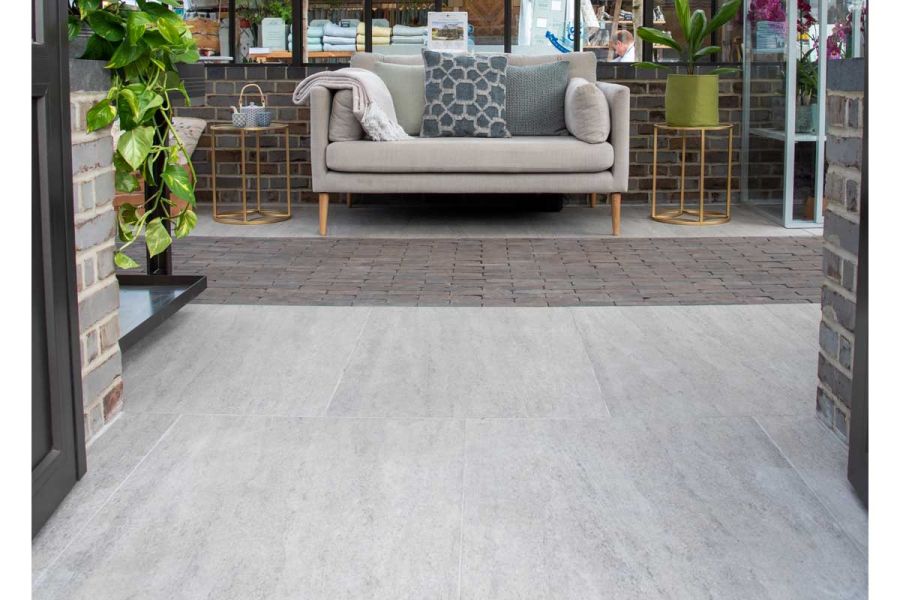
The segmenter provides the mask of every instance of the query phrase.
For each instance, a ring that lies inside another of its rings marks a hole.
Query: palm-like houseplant
[[[173,124],[174,110],[170,94],[179,93],[189,102],[188,95],[175,67],[179,63],[193,63],[199,60],[197,46],[182,18],[171,9],[182,4],[177,0],[137,0],[137,8],[129,7],[120,1],[74,0],[68,24],[70,40],[78,35],[83,24],[89,25],[92,31],[82,58],[107,61],[105,67],[111,71],[111,85],[106,97],[91,108],[87,115],[87,131],[101,130],[117,122],[121,131],[113,156],[116,190],[122,192],[133,192],[139,189],[142,179],[146,188],[144,206],[121,205],[117,213],[118,235],[123,245],[115,254],[115,264],[121,268],[134,268],[138,264],[122,251],[143,235],[149,254],[153,258],[171,245],[170,224],[174,224],[175,237],[186,236],[196,224],[193,167]],[[176,211],[176,197],[188,205]]]
[[[645,41],[666,46],[676,51],[681,62],[686,64],[687,74],[670,73],[667,78],[665,105],[667,124],[679,126],[706,126],[717,125],[719,121],[718,102],[718,75],[736,72],[734,68],[720,67],[702,75],[696,73],[698,63],[705,57],[718,53],[722,48],[715,45],[705,45],[709,36],[733,19],[739,10],[742,0],[727,0],[712,18],[708,19],[704,10],[690,10],[689,0],[675,0],[675,12],[685,40],[684,44],[678,42],[669,33],[655,28],[641,27],[637,30],[638,36]],[[641,62],[634,65],[639,68],[670,69],[666,64]]]

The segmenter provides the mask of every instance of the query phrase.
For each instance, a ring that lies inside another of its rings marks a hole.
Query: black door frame
[[[33,0],[32,81],[33,140],[32,169],[32,231],[39,239],[33,239],[32,269],[43,278],[33,284],[32,310],[43,310],[43,325],[37,332],[44,336],[45,350],[32,365],[32,381],[46,381],[46,395],[32,391],[32,428],[50,424],[49,448],[35,465],[34,447],[32,453],[32,536],[37,533],[74,484],[87,471],[83,419],[80,345],[76,288],[68,66],[67,3],[56,0]]]

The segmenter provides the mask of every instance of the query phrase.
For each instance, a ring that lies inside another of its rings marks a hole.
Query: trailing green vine
[[[123,251],[143,235],[150,257],[163,252],[173,242],[165,224],[173,224],[175,237],[180,238],[189,234],[196,224],[193,165],[172,123],[174,109],[169,94],[180,93],[189,105],[190,100],[176,68],[177,63],[195,63],[200,59],[197,47],[184,20],[171,9],[180,6],[180,0],[137,0],[137,9],[119,1],[73,0],[68,23],[70,40],[78,35],[85,23],[92,31],[82,58],[107,61],[106,68],[111,71],[111,84],[107,97],[94,105],[87,114],[87,131],[97,131],[118,122],[121,132],[113,156],[116,190],[122,192],[133,192],[139,189],[142,181],[155,193],[142,206],[122,205],[117,212],[118,238],[124,243],[115,253],[115,264],[124,269],[135,268],[138,264]],[[172,210],[176,205],[169,197],[170,193],[188,204],[175,217]],[[180,156],[186,161],[186,167],[179,163]]]

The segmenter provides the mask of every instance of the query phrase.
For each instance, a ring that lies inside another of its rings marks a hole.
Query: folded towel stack
[[[387,20],[373,20],[372,35],[372,40],[373,46],[386,45],[390,44],[391,27],[378,24],[379,22],[387,23]],[[365,23],[360,23],[357,28],[356,43],[358,51],[365,51]]]
[[[323,48],[326,51],[356,51],[356,40],[357,22],[352,22],[351,26],[344,26],[329,22],[324,25]]]
[[[391,44],[404,45],[424,45],[426,41],[427,27],[414,27],[403,25],[395,25],[392,30]]]
[[[324,26],[330,21],[323,19],[318,19],[316,20],[310,21],[306,34],[307,50],[311,52],[321,52],[323,49]]]

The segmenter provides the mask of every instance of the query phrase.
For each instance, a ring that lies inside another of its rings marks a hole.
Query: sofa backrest
[[[516,54],[505,54],[508,58],[508,64],[514,66],[522,66],[544,64],[560,61],[569,62],[569,78],[580,77],[591,82],[596,82],[596,55],[592,52],[573,52],[542,55]],[[350,66],[372,71],[376,62],[384,62],[394,64],[404,64],[408,65],[423,64],[422,54],[394,55],[385,55],[374,53],[358,52],[351,57]]]

